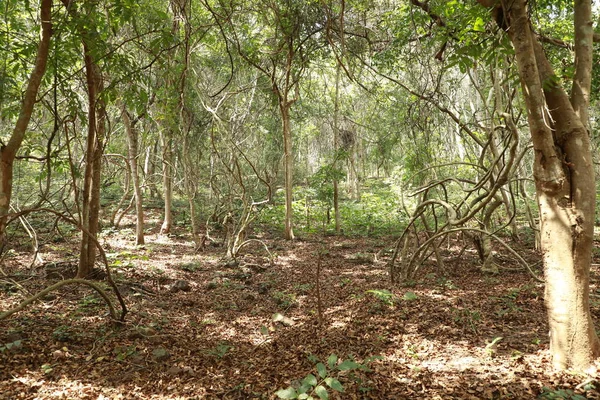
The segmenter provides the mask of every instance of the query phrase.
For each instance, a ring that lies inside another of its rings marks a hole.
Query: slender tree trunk
[[[339,184],[336,171],[338,146],[339,130],[339,102],[340,100],[339,87],[341,71],[341,67],[338,62],[336,70],[335,96],[334,115],[333,143],[334,159],[332,166],[334,171],[333,188],[333,199],[335,226],[336,233],[340,233],[341,228],[339,204],[339,190],[338,186]]]
[[[122,118],[124,123],[127,136],[128,148],[128,162],[130,166],[134,192],[136,213],[136,245],[142,245],[145,243],[144,232],[144,224],[143,197],[140,182],[139,170],[137,161],[138,155],[138,134],[137,130],[133,124],[129,115],[124,106],[122,107]]]
[[[158,147],[158,142],[155,141],[154,144],[148,146],[146,151],[146,155],[144,165],[145,185],[144,185],[147,189],[147,194],[150,199],[156,199],[158,196],[156,187],[155,176],[155,161],[157,157]]]
[[[162,153],[163,195],[164,201],[164,217],[160,232],[162,234],[167,234],[171,232],[172,224],[172,148],[172,142],[171,133],[161,133]]]
[[[590,1],[575,1],[576,27],[575,47],[576,53],[576,72],[573,85],[581,91],[573,90],[573,107],[566,93],[559,84],[552,68],[531,29],[526,0],[501,1],[509,26],[508,33],[514,48],[526,106],[535,155],[534,176],[540,213],[541,249],[545,272],[545,302],[548,312],[550,331],[550,348],[555,368],[566,368],[585,369],[600,355],[600,345],[591,317],[589,306],[589,273],[593,240],[593,225],[595,213],[595,182],[590,140],[586,127],[585,110],[589,105],[584,96],[591,90],[588,77],[591,70],[591,48],[592,38]],[[545,115],[547,109],[551,115]]]
[[[38,90],[45,72],[47,63],[52,32],[51,16],[52,0],[42,0],[40,6],[41,32],[41,38],[39,43],[34,67],[31,73],[23,99],[19,115],[11,136],[6,145],[0,147],[0,244],[4,246],[6,238],[6,232],[7,216],[10,210],[10,204],[12,192],[13,164],[17,153],[24,139],[37,97]]]
[[[286,240],[294,240],[293,225],[293,211],[292,207],[293,203],[293,161],[292,144],[289,109],[290,111],[290,105],[285,96],[280,107],[283,129],[284,148],[285,190],[285,229],[284,236]]]

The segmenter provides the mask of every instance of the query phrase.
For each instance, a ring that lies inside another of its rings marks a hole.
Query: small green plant
[[[341,278],[340,281],[340,287],[344,287],[350,284],[353,281],[349,278]]]
[[[487,344],[485,348],[486,351],[490,357],[494,357],[496,355],[496,351],[497,345],[503,338],[504,337],[494,337],[492,341]]]
[[[336,354],[331,354],[328,358],[326,364],[319,362],[317,358],[313,356],[309,356],[309,360],[316,363],[315,367],[317,375],[310,373],[304,377],[297,387],[291,386],[286,389],[279,390],[275,393],[278,398],[283,399],[302,399],[313,400],[317,398],[324,400],[329,399],[329,389],[340,393],[344,393],[344,388],[341,382],[337,378],[340,372],[347,371],[370,371],[368,364],[377,359],[381,359],[381,357],[371,357],[366,359],[363,363],[359,363],[350,358],[344,361],[340,360]]]
[[[6,351],[16,350],[21,348],[22,346],[22,340],[15,340],[15,341],[1,345],[0,346],[0,353],[4,353]]]
[[[295,291],[296,291],[300,294],[304,294],[303,295],[310,293],[310,292],[313,288],[313,284],[307,283],[305,284],[296,284],[293,286]]]
[[[377,299],[383,304],[390,307],[394,305],[397,300],[397,296],[390,292],[389,290],[385,289],[376,289],[372,290],[369,290],[365,292],[368,293],[372,295]]]
[[[454,321],[458,324],[468,327],[476,334],[478,330],[478,325],[481,319],[481,315],[480,312],[471,310],[466,308],[462,309],[454,308],[453,312],[454,316]]]
[[[219,359],[221,359],[234,347],[224,343],[219,343],[218,345],[206,351],[206,354],[213,356]]]
[[[587,397],[577,394],[571,389],[554,389],[547,387],[543,387],[542,392],[538,397],[538,399],[550,399],[573,400],[586,400]]]
[[[91,295],[85,297],[79,301],[79,306],[82,308],[92,307],[97,305],[102,301],[98,297]]]
[[[53,366],[50,364],[43,364],[40,368],[45,375],[48,375],[52,373],[53,371]]]
[[[457,289],[457,287],[452,280],[451,280],[444,276],[440,276],[436,281],[436,284],[442,288],[443,289],[453,290]]]
[[[121,346],[115,349],[115,354],[116,352],[115,359],[118,361],[123,361],[129,357],[134,355],[137,354],[137,348],[134,344],[130,346]]]
[[[419,358],[418,349],[416,345],[412,344],[411,344],[407,347],[406,352],[411,358],[417,359]]]
[[[405,293],[403,297],[403,300],[410,301],[416,300],[418,298],[416,294],[413,292],[409,291]]]
[[[289,308],[297,304],[296,294],[292,293],[288,293],[281,291],[273,291],[272,296],[275,301],[280,308],[285,309]]]
[[[52,335],[54,339],[60,342],[66,342],[70,340],[71,338],[71,333],[69,329],[69,326],[64,325],[60,325],[62,326],[59,326],[54,330]]]

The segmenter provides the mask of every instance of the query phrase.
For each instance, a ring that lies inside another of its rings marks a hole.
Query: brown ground
[[[210,247],[198,254],[183,231],[169,237],[149,234],[146,247],[133,247],[131,229],[103,236],[117,282],[130,310],[121,329],[110,326],[104,302],[86,287],[65,287],[0,324],[0,399],[164,399],[225,398],[230,399],[275,398],[274,391],[298,384],[308,374],[318,375],[315,364],[335,353],[341,361],[351,359],[361,363],[377,355],[367,369],[327,372],[344,386],[344,394],[329,392],[331,399],[474,399],[599,398],[600,382],[592,376],[550,372],[546,321],[542,298],[543,288],[524,271],[505,270],[498,277],[481,274],[474,250],[465,252],[459,261],[447,261],[445,271],[436,271],[435,263],[424,267],[414,285],[390,286],[382,250],[392,246],[392,239],[352,239],[340,237],[311,237],[291,243],[271,238],[264,239],[276,256],[275,265],[262,268],[244,266],[245,261],[263,265],[262,250],[257,246],[248,247],[239,267],[222,263],[223,247]],[[41,250],[46,266],[28,269],[32,256],[17,251],[5,258],[0,277],[0,310],[11,308],[28,296],[72,273],[72,264],[48,264],[49,260],[76,261],[76,245],[47,243]],[[320,283],[324,324],[319,325],[316,285],[316,271],[319,252],[323,253]],[[189,282],[191,291],[175,291],[171,288],[178,279]],[[508,255],[499,254],[499,261],[507,268],[519,267]],[[562,391],[563,397],[540,396],[544,387]],[[593,297],[593,311],[597,321],[600,317],[600,299]],[[532,263],[536,255],[520,250]],[[457,249],[443,250],[448,260]],[[285,321],[273,321],[277,312],[285,317]],[[371,259],[379,251],[379,260]]]

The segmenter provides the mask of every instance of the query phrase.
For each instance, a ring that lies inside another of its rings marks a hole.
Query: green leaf
[[[301,399],[308,399],[310,396],[306,393],[302,393],[296,398]]]
[[[356,369],[360,367],[360,364],[350,360],[347,360],[338,365],[338,370],[343,371],[352,370]]]
[[[303,380],[304,383],[314,386],[318,384],[317,379],[313,374],[308,374]]]
[[[327,363],[330,369],[332,369],[336,366],[338,358],[339,357],[335,354],[331,354],[328,358]]]
[[[308,356],[308,360],[313,363],[317,363],[319,361],[318,357],[313,354],[309,354]]]
[[[316,366],[318,373],[321,378],[325,378],[327,375],[327,369],[323,363],[318,363]]]
[[[343,392],[344,390],[343,386],[338,380],[334,378],[329,377],[325,379],[325,383],[330,387],[335,390],[339,392]]]
[[[327,400],[329,397],[328,393],[326,389],[326,388],[321,385],[320,385],[315,388],[315,392],[319,397],[319,398],[323,400]]]
[[[300,399],[300,395],[307,393],[311,390],[314,385],[309,384],[305,382],[304,382],[298,387],[297,392],[299,393],[299,397]]]
[[[477,17],[473,25],[473,30],[477,32],[485,32],[485,23],[481,17]]]
[[[294,399],[298,398],[298,395],[296,391],[293,387],[289,387],[286,389],[282,389],[278,391],[275,393],[278,398],[283,399]]]
[[[403,297],[404,300],[410,301],[415,300],[417,299],[417,295],[413,292],[409,291],[408,293],[407,291]]]

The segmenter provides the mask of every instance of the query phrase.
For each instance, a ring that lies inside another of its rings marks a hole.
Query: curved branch
[[[63,286],[71,284],[81,284],[86,285],[96,290],[105,301],[109,309],[110,316],[113,321],[118,321],[115,309],[110,299],[104,290],[97,283],[83,279],[69,279],[58,282],[44,289],[33,296],[23,301],[16,307],[8,310],[0,314],[0,320],[5,319],[14,314],[21,311],[29,305],[51,292],[60,288]]]
[[[18,218],[33,212],[47,212],[55,215],[60,219],[75,226],[91,239],[96,246],[100,254],[106,270],[106,276],[107,280],[114,291],[117,298],[121,306],[121,314],[119,319],[122,323],[128,311],[126,305],[122,296],[112,277],[107,258],[106,253],[95,236],[94,236],[78,222],[72,218],[58,211],[47,208],[38,208],[32,209],[23,210],[17,213],[10,214],[10,221]]]
[[[504,247],[519,260],[519,262],[523,264],[534,279],[539,282],[545,282],[537,276],[526,261],[511,247],[505,242],[496,235],[488,232],[482,229],[477,228],[465,227],[459,227],[439,232],[434,235],[422,244],[415,252],[411,258],[409,262],[409,266],[413,263],[416,256],[419,253],[425,248],[433,241],[439,237],[453,233],[458,232],[470,231],[477,232],[483,235],[488,235],[494,239]]]

